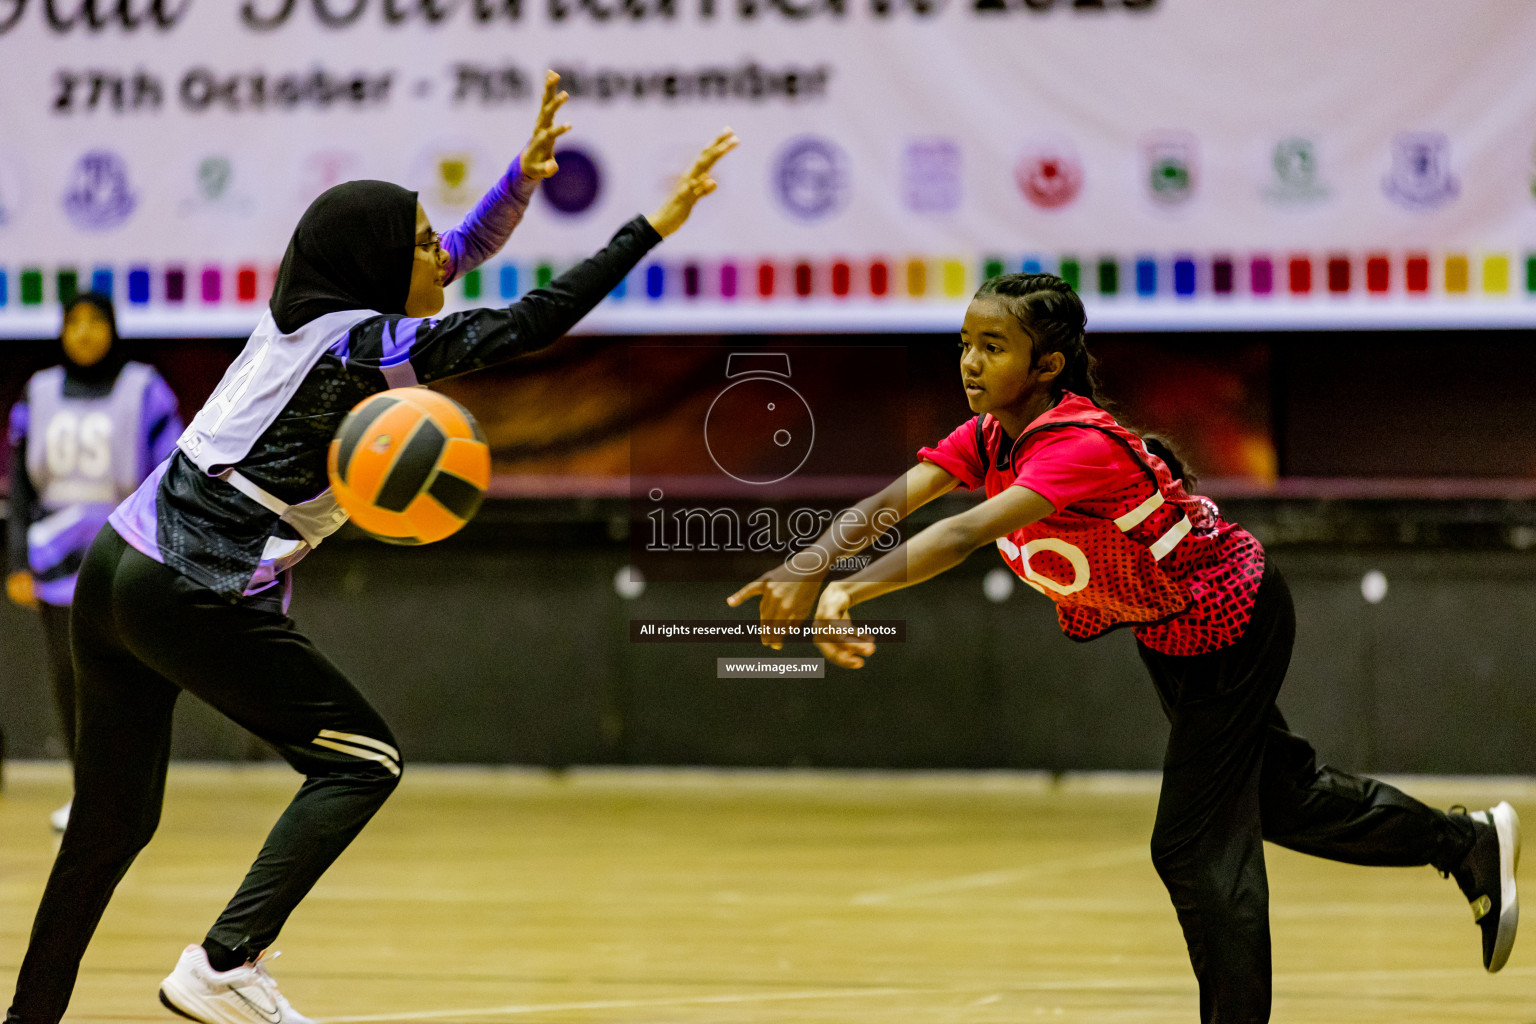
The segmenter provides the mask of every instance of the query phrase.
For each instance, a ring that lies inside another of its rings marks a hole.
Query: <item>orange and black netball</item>
[[[355,406],[344,419],[328,449],[327,470],[334,493],[355,524],[380,541],[416,546],[444,539],[457,531],[477,512],[490,479],[490,454],[483,432],[469,412],[452,399],[421,388],[400,388],[377,393]]]

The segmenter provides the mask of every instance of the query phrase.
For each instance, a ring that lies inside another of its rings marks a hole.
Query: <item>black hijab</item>
[[[382,313],[402,313],[409,293],[416,226],[416,194],[397,185],[377,180],[356,180],[331,187],[314,200],[298,222],[281,264],[269,305],[278,329],[287,335],[322,315],[341,310],[367,309]]]
[[[78,366],[65,351],[63,362],[66,379],[66,393],[72,396],[77,393],[94,392],[103,388],[110,389],[128,358],[117,329],[113,303],[109,297],[95,292],[78,293],[64,308],[64,320],[79,305],[90,304],[104,317],[110,329],[111,345],[101,359],[89,366]]]

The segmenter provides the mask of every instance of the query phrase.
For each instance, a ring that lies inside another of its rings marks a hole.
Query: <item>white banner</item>
[[[624,219],[653,208],[697,148],[728,124],[744,142],[719,168],[720,190],[584,326],[595,331],[953,329],[968,295],[987,273],[1038,267],[1073,279],[1089,302],[1092,327],[1105,328],[1536,324],[1536,60],[1536,8],[1494,0],[1304,0],[1266,5],[1186,0],[0,0],[0,336],[54,331],[60,293],[110,286],[129,334],[242,334],[253,324],[295,220],[319,190],[350,177],[382,177],[415,188],[439,229],[455,223],[517,153],[530,128],[543,68],[562,71],[573,124],[561,177],[544,187],[508,248],[452,296],[455,304],[504,302],[602,243]]]

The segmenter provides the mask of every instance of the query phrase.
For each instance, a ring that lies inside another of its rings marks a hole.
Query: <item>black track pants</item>
[[[76,723],[75,679],[71,652],[70,627],[71,607],[39,603],[39,610],[45,637],[49,676],[55,699],[55,704],[61,729],[61,738],[66,754],[72,761],[74,754]]]
[[[131,548],[108,525],[98,535],[80,572],[72,621],[78,704],[74,808],[37,914],[7,1022],[54,1024],[63,1016],[83,953],[115,887],[157,826],[163,797],[175,700],[184,689],[274,746],[307,779],[274,827],[246,879],[210,931],[207,939],[251,958],[271,944],[294,908],[386,799],[398,782],[400,763],[394,738],[376,712],[280,611],[251,602],[233,604]],[[179,951],[166,949],[168,970]]]
[[[1153,863],[1172,897],[1199,984],[1201,1020],[1206,1024],[1262,1024],[1270,1019],[1271,967],[1267,885],[1262,840],[1333,860],[1363,865],[1456,867],[1471,847],[1471,828],[1385,784],[1318,765],[1311,744],[1290,732],[1274,703],[1289,665],[1295,631],[1295,608],[1282,575],[1267,565],[1249,624],[1237,644],[1209,654],[1182,657],[1162,654],[1138,644],[1172,725],[1152,841]]]

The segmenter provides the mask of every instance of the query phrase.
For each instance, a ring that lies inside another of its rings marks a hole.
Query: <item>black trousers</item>
[[[1162,654],[1137,644],[1172,725],[1152,841],[1153,862],[1173,900],[1199,984],[1201,1020],[1206,1024],[1260,1024],[1269,1020],[1272,993],[1267,881],[1262,840],[1332,860],[1362,865],[1455,867],[1472,846],[1471,825],[1428,807],[1388,785],[1317,764],[1311,744],[1290,732],[1274,702],[1289,666],[1295,631],[1294,605],[1284,578],[1267,564],[1249,624],[1237,644],[1209,654],[1181,657]]]
[[[63,745],[67,756],[73,761],[75,743],[76,721],[75,678],[72,661],[70,631],[71,607],[39,603],[38,608],[44,632],[49,678],[54,694]]]
[[[108,525],[99,533],[81,569],[72,621],[78,704],[74,807],[37,914],[6,1022],[56,1024],[65,1011],[83,953],[118,882],[158,825],[169,757],[173,706],[184,689],[271,744],[306,780],[271,832],[245,880],[207,935],[206,944],[252,959],[273,941],[292,911],[398,784],[400,763],[391,731],[360,694],[275,607],[255,602],[232,603],[132,549]]]
[[[74,678],[70,644],[69,621],[71,612],[69,606],[55,606],[40,602],[38,606],[39,616],[43,627],[48,676],[54,693],[62,740],[66,755],[73,759],[75,735],[75,711]],[[4,736],[0,731],[0,762],[4,761]],[[3,766],[0,766],[0,788],[3,788]]]

